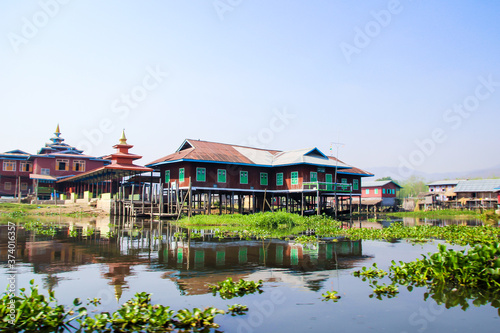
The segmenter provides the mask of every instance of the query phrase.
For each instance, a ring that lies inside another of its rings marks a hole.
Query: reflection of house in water
[[[81,232],[78,237],[68,237],[70,228],[77,230],[90,229],[103,223],[93,220],[87,226],[82,222],[75,222],[62,228],[55,237],[35,235],[31,232],[19,228],[17,247],[18,251],[17,258],[19,262],[29,263],[35,274],[41,274],[48,290],[54,288],[60,278],[57,274],[79,270],[79,266],[98,263],[104,271],[101,278],[108,280],[108,284],[114,286],[115,298],[120,299],[123,289],[128,288],[128,277],[134,275],[134,266],[146,266],[150,269],[162,273],[162,277],[173,281],[182,293],[197,294],[208,293],[207,283],[215,283],[231,277],[235,280],[242,278],[261,279],[268,282],[280,281],[314,289],[319,287],[329,277],[336,275],[339,269],[351,268],[359,261],[363,260],[361,241],[329,241],[316,245],[301,245],[292,241],[276,240],[243,240],[226,238],[220,240],[206,235],[188,240],[177,241],[170,226],[156,223],[152,227],[142,222],[136,223],[133,228],[120,228],[114,231],[118,236],[112,239],[101,239],[98,232],[90,237],[83,237]],[[0,248],[0,260],[7,263],[6,226],[0,228]]]
[[[274,270],[274,274],[270,275],[265,273],[260,274],[266,281],[294,279],[290,277],[299,275],[303,285],[314,285],[313,280],[318,279],[323,280],[333,274],[324,272],[333,270],[353,268],[355,261],[363,260],[361,241],[350,241],[328,242],[315,245],[303,245],[292,242],[278,240],[252,241],[239,241],[233,240],[204,242],[191,240],[191,242],[183,242],[173,243],[169,250],[164,252],[164,257],[159,259],[160,268],[177,269],[179,273],[168,273],[163,276],[176,282],[180,289],[186,293],[195,294],[207,292],[207,283],[215,283],[229,277],[235,280],[245,277],[256,271],[265,271]]]

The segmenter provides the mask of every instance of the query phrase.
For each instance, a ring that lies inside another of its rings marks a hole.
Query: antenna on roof
[[[343,147],[345,145],[344,143],[336,142],[331,142],[330,149],[330,153],[333,158],[333,147],[335,144],[336,148],[336,152],[335,161],[336,159],[335,168],[334,182],[335,196],[335,218],[337,218],[338,214],[337,192],[337,177],[338,161],[339,151],[339,147]]]

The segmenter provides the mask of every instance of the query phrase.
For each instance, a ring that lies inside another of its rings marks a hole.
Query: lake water
[[[16,245],[17,287],[27,287],[31,279],[44,290],[52,289],[60,303],[70,305],[74,298],[102,298],[97,311],[114,311],[137,292],[152,292],[152,302],[170,306],[174,310],[187,308],[212,306],[226,310],[228,305],[239,303],[250,307],[247,315],[234,317],[227,315],[215,317],[221,332],[320,332],[329,331],[352,332],[466,332],[480,329],[481,332],[499,332],[500,319],[497,309],[489,305],[476,307],[469,301],[470,306],[464,311],[459,307],[448,308],[432,299],[424,300],[425,288],[414,288],[411,292],[401,285],[397,297],[380,299],[368,297],[372,292],[370,284],[352,275],[353,271],[377,263],[378,267],[387,270],[392,260],[412,261],[424,254],[437,251],[437,242],[415,245],[403,240],[398,242],[344,240],[313,245],[303,245],[290,241],[274,239],[262,240],[218,239],[211,230],[186,231],[165,223],[144,221],[126,222],[107,218],[99,220],[89,219],[57,220],[58,227],[55,236],[39,235],[19,227]],[[225,300],[211,294],[206,284],[221,281],[229,277],[264,281],[263,293]],[[392,220],[400,220],[406,225],[429,223],[438,225],[451,224],[477,225],[481,221],[467,220],[445,220],[386,219],[378,217],[377,221],[362,219],[346,222],[347,227],[385,227]],[[7,226],[0,226],[0,289],[5,290],[7,284]],[[336,302],[322,300],[321,293],[336,290],[342,298]],[[108,239],[99,236],[112,232],[116,236]],[[389,279],[385,278],[378,281],[390,284]]]

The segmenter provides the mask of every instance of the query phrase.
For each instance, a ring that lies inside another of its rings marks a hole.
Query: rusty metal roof
[[[257,148],[206,141],[186,139],[175,153],[171,154],[147,164],[152,167],[162,164],[177,161],[199,161],[206,162],[259,165],[268,167],[301,164],[309,164],[342,168],[347,169],[353,168],[341,161],[329,158],[316,148],[310,148],[291,151],[283,151]]]

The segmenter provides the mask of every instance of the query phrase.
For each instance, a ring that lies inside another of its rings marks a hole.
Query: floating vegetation
[[[364,267],[360,270],[353,272],[353,275],[357,277],[372,278],[382,278],[390,273],[378,268],[376,263],[374,263],[371,268]]]
[[[30,285],[31,293],[27,296],[25,288],[20,288],[20,295],[17,296],[6,292],[0,300],[0,328],[15,331],[25,330],[30,332],[43,330],[50,331],[58,331],[61,329],[69,329],[68,325],[70,321],[86,314],[86,308],[80,307],[81,303],[79,299],[75,299],[73,303],[74,307],[79,307],[76,311],[78,314],[74,317],[70,317],[75,314],[74,308],[67,309],[62,305],[58,304],[53,291],[48,291],[48,298],[44,295],[38,293],[38,286],[34,286],[34,280],[30,280]],[[14,313],[10,310],[14,308]]]
[[[318,243],[319,239],[315,236],[309,235],[302,235],[295,238],[295,242],[301,244],[313,244]]]
[[[409,227],[399,223],[392,223],[390,227],[380,229],[358,228],[343,229],[341,223],[326,216],[317,216],[303,217],[296,214],[281,212],[268,212],[249,215],[200,215],[180,220],[181,224],[195,230],[209,226],[214,232],[216,237],[220,239],[235,237],[242,239],[267,239],[271,238],[282,239],[291,239],[295,238],[295,242],[305,244],[319,242],[329,237],[333,242],[340,238],[347,238],[353,240],[380,240],[393,241],[399,239],[406,239],[414,243],[421,243],[436,239],[444,240],[450,243],[462,245],[486,243],[492,243],[500,241],[500,228],[489,226],[462,226],[458,225],[442,226],[422,225]],[[311,229],[314,235],[305,235],[306,232],[310,233]]]
[[[383,296],[390,298],[394,297],[399,293],[398,288],[395,283],[388,285],[382,284],[384,285],[379,285],[377,281],[373,281],[373,282],[370,286],[373,290],[374,294],[370,294],[369,297],[371,298],[375,297],[380,300],[381,300]]]
[[[246,281],[241,279],[237,282],[233,282],[232,278],[230,277],[225,280],[217,283],[217,285],[209,285],[209,288],[212,292],[214,296],[219,292],[221,298],[226,299],[230,299],[234,297],[241,297],[245,295],[250,294],[257,292],[262,293],[261,286],[262,288],[262,279],[257,282],[251,281]]]
[[[398,217],[405,217],[428,218],[481,218],[481,212],[473,210],[462,210],[444,209],[442,210],[423,211],[405,212],[398,212],[386,213],[386,215]]]
[[[228,313],[229,313],[233,316],[246,314],[246,311],[248,311],[248,307],[244,305],[239,304],[235,304],[233,305],[228,305]]]
[[[79,299],[75,299],[71,308],[66,308],[62,305],[58,304],[53,291],[49,291],[48,298],[38,292],[38,287],[31,279],[30,284],[31,294],[27,295],[24,288],[20,288],[20,295],[16,296],[5,292],[0,301],[0,328],[2,332],[35,331],[58,332],[66,331],[89,332],[163,332],[175,329],[203,329],[220,327],[214,322],[215,316],[226,313],[222,310],[211,307],[202,310],[197,308],[180,310],[176,313],[167,306],[151,304],[151,294],[145,293],[136,293],[134,298],[126,302],[116,311],[111,314],[107,312],[98,313],[93,317],[88,316],[87,309],[82,307]],[[248,310],[245,306],[234,305],[234,313]],[[100,298],[88,299],[88,304],[100,305]],[[15,309],[15,315],[11,317],[11,303]],[[77,322],[80,327],[75,327]]]
[[[323,298],[323,301],[327,301],[332,300],[335,302],[336,302],[342,297],[338,295],[337,296],[338,292],[336,291],[326,291],[326,293],[322,294]]]
[[[492,306],[498,309],[500,316],[500,243],[474,245],[471,249],[457,251],[452,249],[448,249],[442,244],[438,244],[438,252],[425,255],[420,259],[410,262],[398,262],[392,261],[388,277],[393,283],[385,288],[379,288],[375,281],[372,286],[377,296],[385,295],[390,296],[397,284],[407,286],[408,290],[412,291],[414,286],[419,287],[427,287],[428,291],[424,294],[425,300],[431,296],[438,304],[444,304],[448,308],[460,305],[464,311],[469,307],[469,300],[473,300],[475,306],[491,303]],[[354,276],[365,276],[376,277],[376,275],[369,273],[371,269],[365,267],[360,271],[354,272]]]
[[[339,230],[337,236],[341,235],[349,238],[353,240],[361,239],[368,240],[385,240],[390,241],[398,239],[406,239],[416,242],[424,242],[433,239],[437,239],[444,240],[450,243],[462,245],[475,244],[490,244],[500,241],[500,228],[485,226],[476,226],[478,227],[452,225],[443,227],[437,226],[424,225],[408,227],[404,226],[400,223],[393,223],[390,227],[381,229],[347,229]]]
[[[27,230],[31,231],[35,234],[38,235],[55,236],[57,233],[57,228],[51,224],[45,223],[38,221],[30,221],[32,222],[28,222],[24,223],[23,227]]]
[[[187,309],[179,310],[175,317],[178,320],[174,323],[177,328],[216,328],[220,326],[214,322],[215,317],[219,314],[224,314],[225,312],[216,308],[209,307],[202,310],[195,308],[191,311]]]

